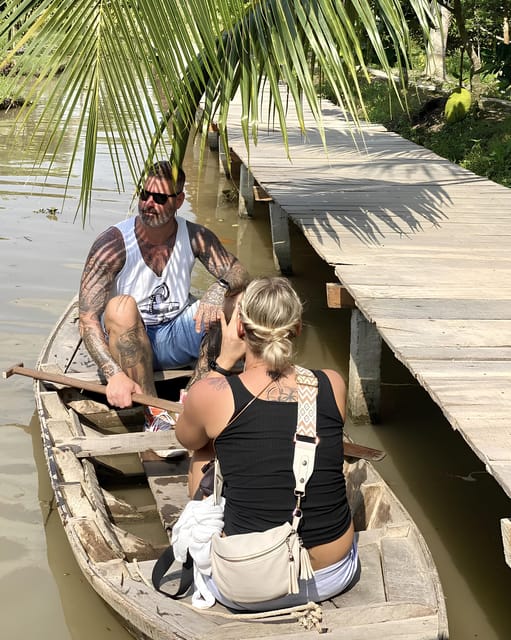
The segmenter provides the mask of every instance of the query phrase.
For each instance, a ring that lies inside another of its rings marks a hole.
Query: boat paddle
[[[3,371],[3,378],[7,378],[14,374],[18,374],[35,379],[41,380],[100,394],[106,395],[106,385],[80,379],[65,375],[42,370],[36,370],[24,367],[22,362]],[[141,405],[158,407],[176,413],[182,412],[182,404],[145,394],[133,393],[132,396],[133,401]]]
[[[87,391],[98,393],[106,396],[106,385],[80,379],[65,375],[42,370],[36,370],[24,367],[23,363],[19,363],[4,370],[2,375],[4,379],[8,378],[15,374],[21,375],[35,379],[58,384]],[[347,458],[361,458],[373,462],[382,460],[386,455],[384,451],[361,445],[345,440],[344,443],[344,453]],[[152,406],[176,413],[180,413],[183,407],[182,403],[170,401],[146,394],[133,393],[132,396],[133,401],[144,406]]]

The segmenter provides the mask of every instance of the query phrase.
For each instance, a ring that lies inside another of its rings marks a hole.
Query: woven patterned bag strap
[[[318,389],[318,381],[315,375],[310,371],[302,367],[295,366],[298,395],[298,415],[297,434],[312,438],[316,438],[316,401]]]
[[[315,454],[318,439],[316,435],[316,404],[318,389],[318,380],[312,372],[299,366],[295,366],[298,395],[298,418],[295,439],[295,449],[293,467],[295,478],[295,494],[302,497],[305,493],[305,487],[312,474],[314,468]]]

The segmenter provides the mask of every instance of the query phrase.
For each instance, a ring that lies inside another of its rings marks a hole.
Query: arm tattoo
[[[214,282],[207,290],[202,297],[201,300],[203,303],[221,307],[223,305],[225,297],[225,288],[221,285],[216,282]]]
[[[197,381],[205,377],[209,372],[209,361],[216,358],[216,355],[212,355],[211,333],[207,333],[204,337],[201,343],[198,359],[193,373],[186,387],[186,391]],[[219,352],[218,346],[217,348]]]
[[[188,223],[191,245],[195,255],[212,275],[219,279],[222,278],[228,283],[229,287],[227,295],[235,295],[243,290],[250,280],[250,276],[245,268],[234,255],[227,251],[213,232],[205,227],[192,223]]]
[[[101,316],[104,311],[109,296],[112,283],[125,262],[125,251],[123,239],[118,229],[111,227],[101,234],[93,244],[85,263],[80,283],[79,302],[79,313],[80,331],[86,347],[92,357],[107,378],[120,372],[120,368],[112,357],[107,344],[101,324]]]
[[[91,357],[96,363],[104,376],[107,380],[114,375],[122,371],[121,367],[117,364],[111,355],[101,326],[95,327],[92,324],[82,329],[82,337],[85,345]]]

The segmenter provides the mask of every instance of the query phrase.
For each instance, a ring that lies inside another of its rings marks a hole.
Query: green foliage
[[[491,75],[495,77],[498,83],[499,91],[504,94],[511,88],[511,44],[497,43],[493,52],[485,52],[485,62],[481,70],[483,76]]]
[[[470,92],[466,89],[462,88],[458,88],[453,91],[447,100],[444,112],[446,121],[450,124],[458,122],[464,119],[468,113],[472,101]]]
[[[257,123],[266,117],[281,126],[283,144],[287,149],[286,103],[294,103],[301,128],[306,128],[303,106],[308,105],[322,133],[321,112],[315,81],[319,74],[332,88],[336,101],[355,115],[360,103],[359,77],[367,74],[368,51],[390,78],[392,74],[390,57],[405,69],[411,39],[401,0],[359,0],[352,2],[281,0],[162,0],[92,2],[88,0],[11,0],[0,4],[0,67],[11,62],[18,51],[19,73],[12,73],[12,92],[20,92],[26,100],[20,112],[18,124],[29,124],[35,138],[42,141],[36,163],[48,166],[46,152],[51,149],[53,161],[59,155],[63,138],[62,129],[76,123],[73,153],[69,158],[68,177],[81,159],[81,207],[84,220],[89,208],[99,136],[108,137],[111,159],[118,176],[119,188],[124,188],[120,157],[125,154],[132,179],[137,184],[147,165],[157,157],[172,156],[175,168],[181,163],[199,111],[198,129],[204,151],[210,124],[216,121],[225,151],[228,147],[226,126],[232,97],[239,91],[242,103],[241,124],[247,146],[258,137]],[[426,30],[430,0],[410,0],[405,6],[420,28]],[[263,88],[269,91],[273,104],[261,115],[260,96]],[[37,104],[43,105],[41,118],[33,118]]]
[[[492,180],[505,186],[511,187],[511,116],[496,120],[488,115],[479,117],[475,114],[470,114],[466,119],[451,126],[423,133],[421,137],[423,145],[440,155],[479,175]]]
[[[389,92],[387,82],[374,79],[370,82],[362,82],[362,93],[368,119],[372,122],[382,123],[400,117],[407,113],[406,103],[414,96],[407,96],[407,100],[399,96],[394,92]]]
[[[449,77],[458,80],[460,79],[460,74],[461,50],[454,50],[451,54],[446,57],[446,72]],[[463,55],[461,72],[462,76],[461,81],[470,78],[471,66],[469,57],[465,54]]]
[[[6,79],[2,76],[0,74],[0,103],[1,103],[9,97],[7,88],[8,83]]]
[[[507,187],[511,187],[511,177],[509,174],[509,168],[511,165],[511,137],[508,132],[507,137],[503,140],[495,140],[494,136],[488,141],[477,140],[474,145],[460,164],[478,175],[482,175]]]
[[[374,82],[364,88],[364,98],[372,121],[382,123],[390,130],[481,176],[485,177],[505,186],[511,187],[511,109],[499,110],[495,106],[486,110],[471,109],[464,120],[451,124],[446,124],[443,119],[443,110],[439,110],[417,123],[417,115],[431,96],[423,92],[411,92],[408,99],[409,113],[395,104],[389,107],[388,92],[385,85],[379,82]]]

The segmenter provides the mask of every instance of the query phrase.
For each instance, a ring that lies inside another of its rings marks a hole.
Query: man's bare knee
[[[104,314],[104,323],[108,333],[113,328],[133,327],[136,323],[140,321],[140,316],[136,301],[132,296],[126,295],[119,295],[111,299],[107,305]]]

